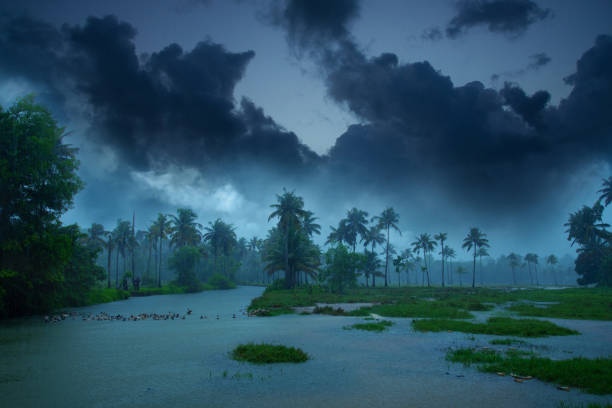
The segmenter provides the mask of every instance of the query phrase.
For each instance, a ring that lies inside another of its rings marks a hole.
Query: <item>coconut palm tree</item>
[[[268,221],[274,218],[278,218],[278,226],[283,235],[284,247],[284,262],[286,277],[286,284],[289,289],[295,285],[289,272],[289,236],[292,231],[301,228],[301,222],[308,213],[304,209],[304,204],[303,199],[292,192],[287,192],[285,189],[283,195],[277,195],[277,203],[269,206],[275,210],[269,216]]]
[[[184,246],[197,246],[201,240],[201,235],[200,230],[203,226],[196,222],[197,216],[193,210],[185,208],[177,208],[177,215],[169,215],[170,228],[169,232],[170,238],[170,244],[176,248],[180,248]]]
[[[482,261],[482,257],[485,256],[489,256],[489,254],[486,248],[484,247],[480,247],[478,250],[479,262],[479,266],[481,278],[481,286],[483,286],[483,276]]]
[[[310,237],[314,234],[320,234],[321,226],[314,221],[317,219],[312,211],[307,210],[304,215],[302,219],[302,228],[306,234]]]
[[[427,233],[421,233],[417,238],[411,245],[413,246],[415,252],[418,253],[419,249],[423,252],[424,268],[422,268],[423,275],[427,274],[427,286],[430,287],[430,279],[429,268],[427,260],[428,259],[427,255],[435,248],[436,242],[432,240],[431,236]],[[424,287],[424,276],[422,276],[422,283]]]
[[[479,228],[472,227],[469,232],[467,236],[464,238],[462,248],[466,249],[467,252],[473,249],[473,273],[472,288],[475,288],[475,279],[476,261],[476,257],[478,252],[478,248],[485,247],[489,247],[488,239],[486,238],[486,234],[480,231]]]
[[[162,244],[163,246],[163,241],[167,239],[169,234],[171,230],[171,224],[166,214],[158,213],[157,219],[154,223],[154,229],[157,234],[156,238],[159,243],[159,251],[158,255],[159,257],[157,278],[158,287],[161,288],[161,274],[163,255]]]
[[[572,246],[576,243],[584,247],[597,246],[603,240],[610,241],[612,235],[606,230],[610,225],[602,221],[604,207],[598,200],[593,207],[583,206],[583,208],[575,213],[571,213],[568,222],[564,224],[567,228],[568,238]]]
[[[456,253],[454,249],[446,245],[445,250],[446,253],[444,258],[449,259],[449,281],[452,286],[453,283],[453,266],[452,259],[456,259]]]
[[[368,213],[362,210],[353,207],[351,210],[347,211],[346,222],[345,224],[348,231],[348,235],[350,242],[346,243],[353,248],[353,253],[355,253],[358,236],[362,242],[364,238],[367,234],[368,230],[367,226],[368,220]]]
[[[507,258],[509,262],[509,264],[511,268],[513,281],[513,285],[516,285],[516,279],[515,268],[520,266],[520,264],[521,256],[515,253],[510,253]]]
[[[442,275],[442,276],[441,284],[443,288],[445,286],[444,275],[445,255],[445,251],[444,242],[447,238],[447,233],[444,233],[440,232],[433,237],[437,240],[440,241],[441,247],[441,252],[440,250],[441,257],[442,271],[441,269]]]
[[[551,272],[553,277],[553,279],[555,286],[558,285],[555,270],[555,265],[558,264],[558,259],[554,254],[550,254],[546,259],[547,264],[549,264],[551,268]]]
[[[114,237],[112,232],[106,231],[104,235],[106,239],[104,242],[104,246],[107,251],[107,288],[111,288],[111,267],[112,251],[115,246],[115,242]]]
[[[367,247],[371,244],[371,253],[375,255],[375,249],[376,245],[381,245],[385,240],[384,234],[381,231],[380,225],[376,224],[368,228],[366,233],[363,239],[363,244],[366,249],[366,255],[367,253]],[[375,276],[374,272],[372,275],[372,287],[375,287]],[[367,284],[367,278],[366,280],[366,286]]]
[[[531,278],[531,266],[533,263],[534,267],[535,277],[536,281],[536,285],[539,286],[539,282],[537,273],[538,255],[534,253],[529,253],[525,255],[525,260],[527,264]],[[533,284],[533,279],[531,283]]]
[[[608,179],[603,179],[603,188],[597,191],[600,193],[602,193],[599,199],[599,200],[604,201],[604,205],[607,206],[612,202],[612,176],[608,177]]]
[[[387,233],[386,243],[387,243],[386,249],[385,264],[385,287],[389,286],[388,285],[388,271],[389,249],[389,233],[391,228],[397,231],[401,236],[401,232],[397,224],[399,223],[399,215],[392,207],[388,207],[382,212],[380,216],[374,216],[371,220],[377,222],[381,229],[386,229]]]
[[[87,244],[94,248],[102,248],[105,242],[102,238],[105,236],[106,232],[103,225],[96,223],[92,223],[91,227],[87,231],[87,235],[86,240]]]
[[[405,266],[404,259],[401,255],[397,255],[393,260],[393,264],[398,277],[398,287],[401,287],[400,273]]]
[[[236,244],[236,240],[235,227],[222,221],[221,219],[217,219],[214,223],[209,222],[209,226],[205,228],[204,240],[210,243],[213,249],[213,255],[215,267],[215,272],[217,269],[217,265],[218,257],[220,252],[224,256],[222,270],[224,275],[227,275],[226,270],[226,259],[230,251]]]
[[[467,272],[467,270],[461,265],[457,267],[456,272],[459,276],[460,284],[460,288],[462,285],[462,278],[461,280],[462,275],[466,274]]]

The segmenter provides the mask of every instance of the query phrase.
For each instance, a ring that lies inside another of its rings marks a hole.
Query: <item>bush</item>
[[[305,352],[298,348],[282,346],[283,345],[257,344],[250,343],[246,345],[240,345],[235,348],[232,353],[232,358],[238,361],[245,361],[257,364],[282,363],[288,362],[295,363],[299,363],[307,361],[309,357]]]
[[[218,273],[214,273],[208,280],[208,283],[215,289],[232,289],[236,287],[235,283],[234,283],[224,276]]]

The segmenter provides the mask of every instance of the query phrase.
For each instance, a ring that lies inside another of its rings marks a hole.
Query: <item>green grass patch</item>
[[[394,324],[392,321],[383,320],[382,321],[370,323],[362,323],[354,324],[350,326],[345,326],[344,329],[349,330],[355,329],[368,331],[381,332],[385,330]]]
[[[559,326],[547,321],[532,319],[516,319],[504,317],[491,317],[484,323],[475,323],[464,321],[444,319],[432,319],[416,320],[411,323],[416,331],[428,331],[437,332],[450,330],[454,331],[477,334],[504,335],[508,336],[529,337],[542,337],[560,335],[568,335],[579,334],[578,332]]]
[[[473,317],[473,315],[466,310],[450,306],[442,302],[424,300],[410,299],[412,300],[404,303],[386,304],[376,305],[369,307],[364,307],[346,314],[353,316],[367,316],[373,313],[387,317],[418,317],[441,318],[456,318],[460,319]]]
[[[545,317],[570,319],[607,320],[612,320],[612,302],[609,297],[604,297],[596,295],[588,298],[582,297],[575,297],[569,298],[556,304],[546,305],[537,305],[523,302],[515,303],[506,309],[524,316]]]
[[[496,345],[523,345],[527,344],[525,341],[516,339],[506,338],[504,339],[496,339],[490,340],[489,344]]]
[[[259,344],[248,343],[250,344],[237,346],[232,352],[232,358],[238,361],[244,361],[256,364],[283,363],[299,363],[307,361],[309,357],[305,352],[298,348],[282,346],[283,345]]]
[[[450,350],[447,355],[447,360],[454,362],[459,362],[465,365],[478,364],[481,371],[492,373],[499,372],[512,373],[522,376],[531,376],[540,380],[565,386],[576,387],[593,394],[612,394],[612,359],[600,358],[596,359],[576,358],[568,360],[554,360],[538,357],[532,354],[527,357],[517,353],[501,353],[489,350],[479,351],[471,349]]]
[[[107,303],[125,299],[129,298],[130,292],[119,289],[109,288],[99,288],[90,290],[88,297],[89,304],[94,304]]]

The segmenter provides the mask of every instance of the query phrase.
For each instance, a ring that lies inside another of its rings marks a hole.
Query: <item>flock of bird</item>
[[[181,315],[181,314],[172,312],[164,313],[145,313],[125,315],[119,314],[109,314],[105,312],[100,312],[96,314],[88,313],[81,313],[75,312],[56,314],[58,315],[45,315],[43,319],[45,323],[58,323],[68,319],[75,320],[80,319],[84,321],[136,321],[152,319],[153,320],[186,320],[187,316],[193,315],[192,309],[187,309],[186,313]],[[210,318],[205,314],[201,314],[200,319],[202,320]],[[246,311],[242,311],[242,315],[251,316]],[[217,313],[214,319],[220,320],[220,315]],[[236,320],[237,316],[234,312],[231,317]]]

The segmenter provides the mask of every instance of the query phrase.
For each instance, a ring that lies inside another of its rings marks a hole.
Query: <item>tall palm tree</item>
[[[529,253],[525,255],[525,260],[527,263],[529,270],[530,276],[531,278],[531,266],[533,263],[534,267],[536,281],[536,285],[539,286],[539,282],[537,273],[538,255],[534,253]],[[533,280],[531,283],[533,284]]]
[[[612,202],[612,176],[611,176],[607,178],[609,179],[603,179],[603,188],[597,191],[601,193],[602,193],[599,199],[600,200],[604,201],[604,205],[607,206]]]
[[[409,273],[415,269],[415,264],[416,260],[415,259],[411,249],[407,248],[402,251],[401,256],[403,260],[403,264],[404,270],[406,273],[406,282],[408,286],[410,284],[409,279]]]
[[[119,286],[118,273],[119,265],[119,261],[118,257],[121,255],[123,262],[123,271],[124,275],[127,271],[126,258],[126,252],[129,248],[129,246],[131,227],[130,222],[119,219],[116,227],[113,231],[113,235],[115,243],[116,251],[116,278],[115,285],[117,289]]]
[[[430,279],[429,268],[427,260],[427,256],[434,248],[436,242],[432,240],[431,236],[427,233],[421,233],[417,238],[411,245],[413,246],[415,252],[418,253],[419,249],[423,252],[424,267],[422,269],[423,275],[426,274],[427,278],[427,286],[430,287]],[[424,275],[422,281],[424,287]]]
[[[169,234],[171,230],[171,224],[166,214],[158,213],[157,219],[154,223],[154,228],[157,234],[156,238],[159,242],[159,257],[157,278],[158,287],[161,288],[161,273],[163,256],[162,244],[163,246],[163,241],[167,239]]]
[[[509,264],[511,268],[513,280],[513,285],[516,285],[516,279],[515,268],[520,266],[520,264],[521,256],[515,253],[510,253],[507,258],[509,262]]]
[[[380,225],[376,224],[368,228],[365,235],[363,239],[363,244],[366,249],[366,257],[367,255],[367,247],[371,244],[371,249],[370,253],[374,254],[373,256],[377,258],[375,254],[375,249],[376,245],[381,245],[385,240],[384,234],[381,231]],[[372,272],[372,287],[375,287],[375,278],[376,274]],[[366,276],[366,286],[368,284]]]
[[[447,233],[444,233],[440,232],[433,237],[437,240],[440,241],[441,246],[441,250],[440,252],[442,260],[441,259],[442,269],[442,277],[441,284],[443,288],[445,286],[444,275],[445,255],[445,251],[444,242],[447,238]]]
[[[555,285],[558,285],[555,270],[555,265],[558,264],[558,259],[553,253],[546,258],[547,265],[548,263],[551,267],[551,271],[553,276],[553,280]]]
[[[475,288],[475,281],[476,259],[478,248],[483,247],[489,247],[488,239],[486,238],[486,234],[480,231],[479,228],[472,227],[469,232],[467,236],[464,238],[462,248],[466,249],[467,252],[473,249],[473,273],[472,288]]]
[[[197,246],[201,240],[201,234],[199,230],[202,228],[202,225],[196,222],[197,216],[193,210],[185,208],[177,208],[177,215],[169,215],[170,219],[169,219],[171,228],[169,231],[171,238],[169,243],[177,248],[189,245],[190,246]]]
[[[489,256],[489,254],[486,248],[484,247],[480,247],[478,250],[479,261],[479,265],[481,281],[481,286],[483,286],[483,276],[482,261],[482,257],[485,256]]]
[[[222,269],[224,275],[227,275],[226,270],[226,259],[230,252],[231,248],[233,248],[236,243],[235,227],[222,221],[221,219],[217,219],[214,223],[209,222],[209,226],[205,228],[204,240],[210,243],[213,249],[213,253],[215,268],[216,271],[217,267],[217,261],[219,254],[219,250],[224,257]]]
[[[87,236],[86,240],[87,244],[95,248],[100,248],[104,246],[104,242],[103,237],[105,236],[106,232],[103,225],[96,223],[92,223],[91,227],[87,231]]]
[[[106,241],[104,241],[104,246],[107,251],[107,288],[111,288],[111,265],[112,253],[115,243],[114,237],[112,232],[106,231],[105,233]]]
[[[293,287],[294,283],[289,271],[289,235],[291,231],[300,228],[301,221],[308,214],[304,208],[304,203],[302,198],[291,192],[284,190],[283,195],[277,195],[277,203],[269,206],[275,210],[269,216],[268,221],[274,218],[278,218],[278,225],[283,234],[284,248],[284,253],[283,253],[287,287]]]
[[[302,228],[306,234],[310,237],[314,234],[320,234],[321,226],[315,222],[318,218],[314,216],[314,212],[306,210],[304,215],[302,219]]]
[[[340,220],[337,228],[330,225],[330,232],[324,245],[340,244],[347,239],[348,231],[346,224],[346,219]]]
[[[401,255],[397,255],[393,260],[393,265],[395,266],[395,270],[397,274],[398,278],[398,287],[401,287],[400,273],[405,266],[405,262],[404,259]]]
[[[605,240],[610,241],[612,235],[606,230],[610,225],[602,221],[604,207],[598,200],[593,207],[583,206],[583,208],[575,213],[571,213],[568,222],[564,224],[567,228],[568,238],[572,246],[576,243],[584,247],[591,246],[597,246],[601,240]]]
[[[452,286],[453,283],[453,266],[452,259],[456,259],[456,253],[454,249],[446,245],[445,250],[445,258],[450,260],[449,263],[449,281]]]
[[[381,228],[387,230],[385,265],[385,287],[389,286],[388,285],[388,271],[389,249],[389,233],[391,228],[397,231],[401,236],[401,232],[397,224],[399,223],[399,215],[392,207],[388,207],[382,212],[380,216],[374,216],[371,221],[377,221]]]
[[[346,243],[353,247],[353,253],[355,253],[358,236],[362,242],[364,238],[367,234],[368,230],[367,226],[368,220],[368,212],[353,207],[351,210],[347,211],[346,222],[345,224],[347,229],[350,242]]]

